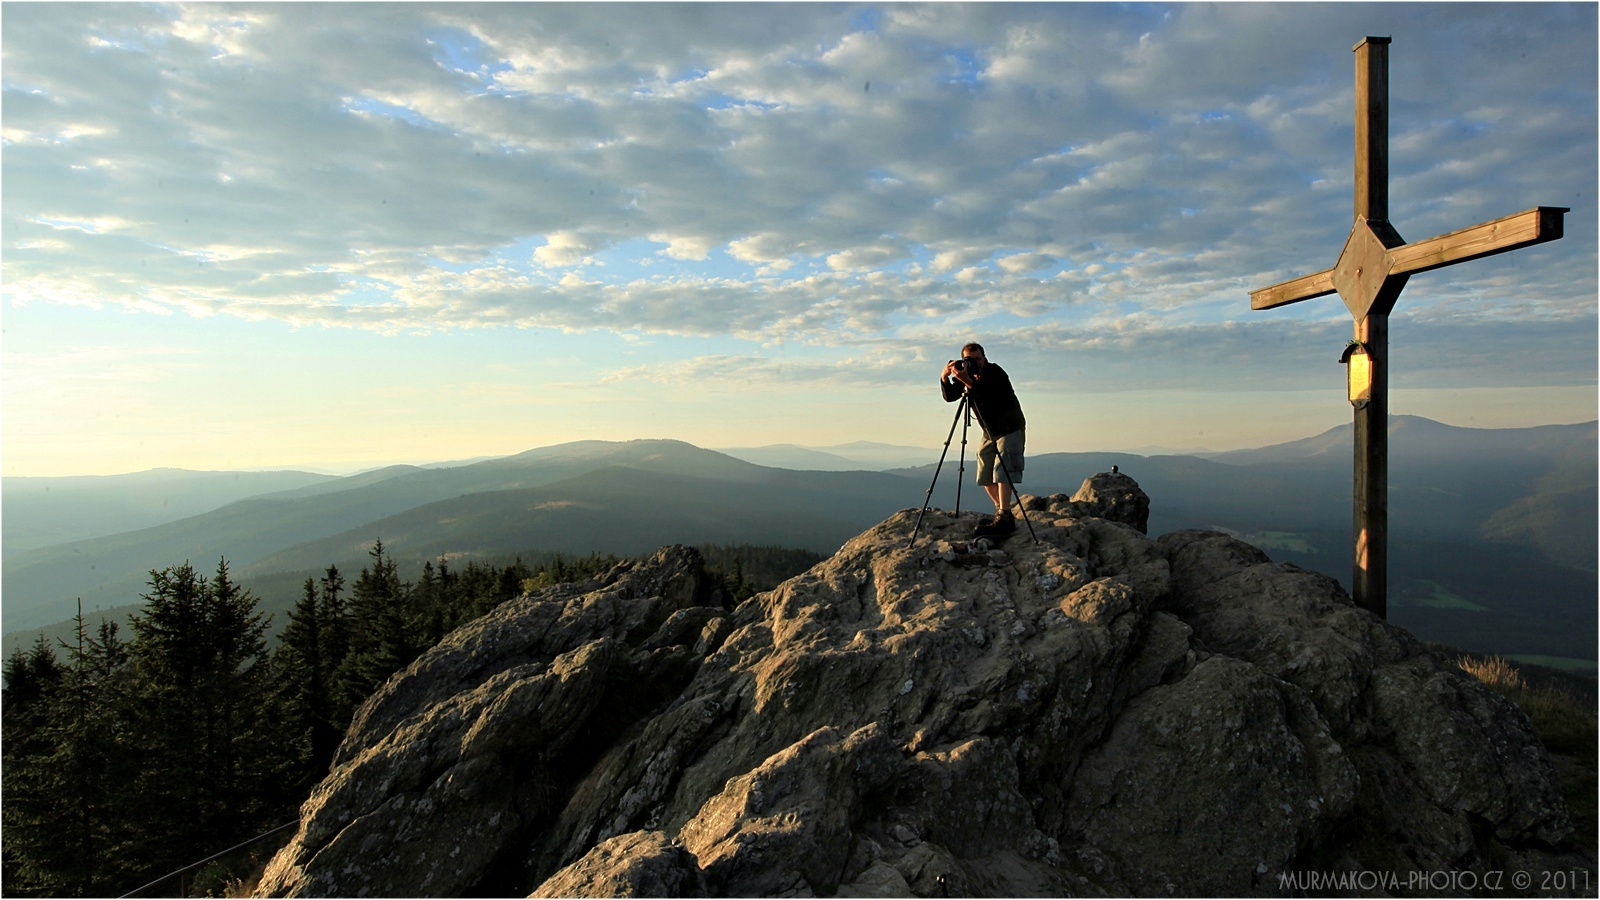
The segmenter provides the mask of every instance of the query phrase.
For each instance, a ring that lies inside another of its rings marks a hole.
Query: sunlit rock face
[[[977,516],[929,511],[913,544],[919,511],[905,510],[852,540],[828,560],[777,588],[730,609],[687,547],[673,547],[590,581],[531,593],[460,629],[393,678],[357,714],[330,774],[303,806],[299,833],[270,864],[259,896],[994,896],[1279,894],[1289,872],[1430,871],[1539,863],[1569,829],[1551,765],[1520,712],[1434,656],[1406,633],[1356,608],[1333,580],[1282,564],[1227,536],[1201,531],[1146,537],[1149,500],[1126,474],[1093,476],[1075,496],[1024,497],[1028,520],[992,547],[969,540]]]

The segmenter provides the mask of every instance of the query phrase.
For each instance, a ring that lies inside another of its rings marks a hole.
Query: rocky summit
[[[258,896],[869,896],[1272,895],[1303,892],[1307,873],[1387,891],[1441,893],[1432,872],[1548,869],[1570,828],[1552,765],[1520,710],[1435,656],[1409,634],[1358,609],[1334,580],[1285,564],[1218,532],[1143,533],[1150,501],[1127,475],[1099,474],[1073,496],[1024,497],[1028,521],[997,544],[969,541],[977,515],[929,511],[913,544],[919,511],[905,510],[850,541],[830,559],[775,589],[731,608],[690,548],[672,547],[588,581],[530,593],[461,628],[388,681],[357,713],[328,776],[304,804],[298,833],[270,863]]]

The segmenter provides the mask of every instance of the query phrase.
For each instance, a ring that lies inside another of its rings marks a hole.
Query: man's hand
[[[958,364],[956,360],[949,361],[944,369],[942,378],[953,378],[959,381],[969,388],[975,387],[975,382],[972,377],[966,369]]]

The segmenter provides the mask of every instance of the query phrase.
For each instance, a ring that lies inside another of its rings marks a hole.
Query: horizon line
[[[726,455],[730,449],[744,451],[786,447],[827,454],[829,449],[846,445],[804,445],[791,442],[727,447],[707,447],[677,438],[663,437],[641,437],[625,439],[584,438],[537,446],[502,454],[486,454],[458,459],[416,459],[346,463],[310,463],[218,469],[191,469],[178,466],[160,466],[122,472],[45,475],[0,473],[0,479],[70,479],[115,478],[163,472],[195,474],[256,474],[298,472],[335,478],[353,477],[389,468],[406,467],[425,469],[454,468],[513,457],[525,453],[585,443],[619,444],[639,442],[672,442]],[[1286,441],[1228,449],[1198,448],[1168,448],[1158,444],[1135,448],[1049,449],[1030,451],[1029,456],[1063,453],[1082,454],[1104,453],[1146,457],[1219,455],[1246,452],[1310,440],[1350,426],[1349,421],[1318,432]],[[1504,428],[1489,428],[1454,424],[1414,414],[1395,414],[1390,416],[1391,427],[1399,420],[1419,420],[1455,429],[1477,431],[1524,431],[1542,428],[1600,425],[1600,418]],[[936,452],[938,447],[891,444],[863,439],[852,443],[864,443]]]

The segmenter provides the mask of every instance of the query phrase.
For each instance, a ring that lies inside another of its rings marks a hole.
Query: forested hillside
[[[615,556],[558,557],[536,567],[426,562],[409,581],[380,541],[353,579],[334,566],[305,581],[275,647],[268,640],[269,621],[252,592],[240,585],[223,561],[209,578],[186,563],[152,572],[126,633],[113,621],[76,617],[70,638],[53,644],[42,638],[5,660],[3,701],[4,885],[7,896],[116,896],[292,819],[296,808],[324,773],[355,710],[377,686],[453,629],[523,592],[581,579],[622,564]],[[708,567],[730,600],[742,599],[808,567],[820,557],[772,547],[707,547]],[[221,864],[189,874],[191,896],[220,890],[231,871]]]
[[[452,468],[397,467],[291,491],[248,498],[201,515],[141,530],[6,555],[4,605],[8,632],[69,619],[79,598],[87,610],[110,610],[136,597],[150,569],[184,559],[200,563],[226,556],[243,575],[306,570],[331,562],[356,563],[374,539],[382,536],[404,554],[421,559],[448,553],[486,554],[543,551],[632,553],[669,543],[773,543],[826,551],[889,511],[912,502],[914,488],[895,477],[868,473],[802,473],[760,467],[676,441],[589,442],[585,441]]]

